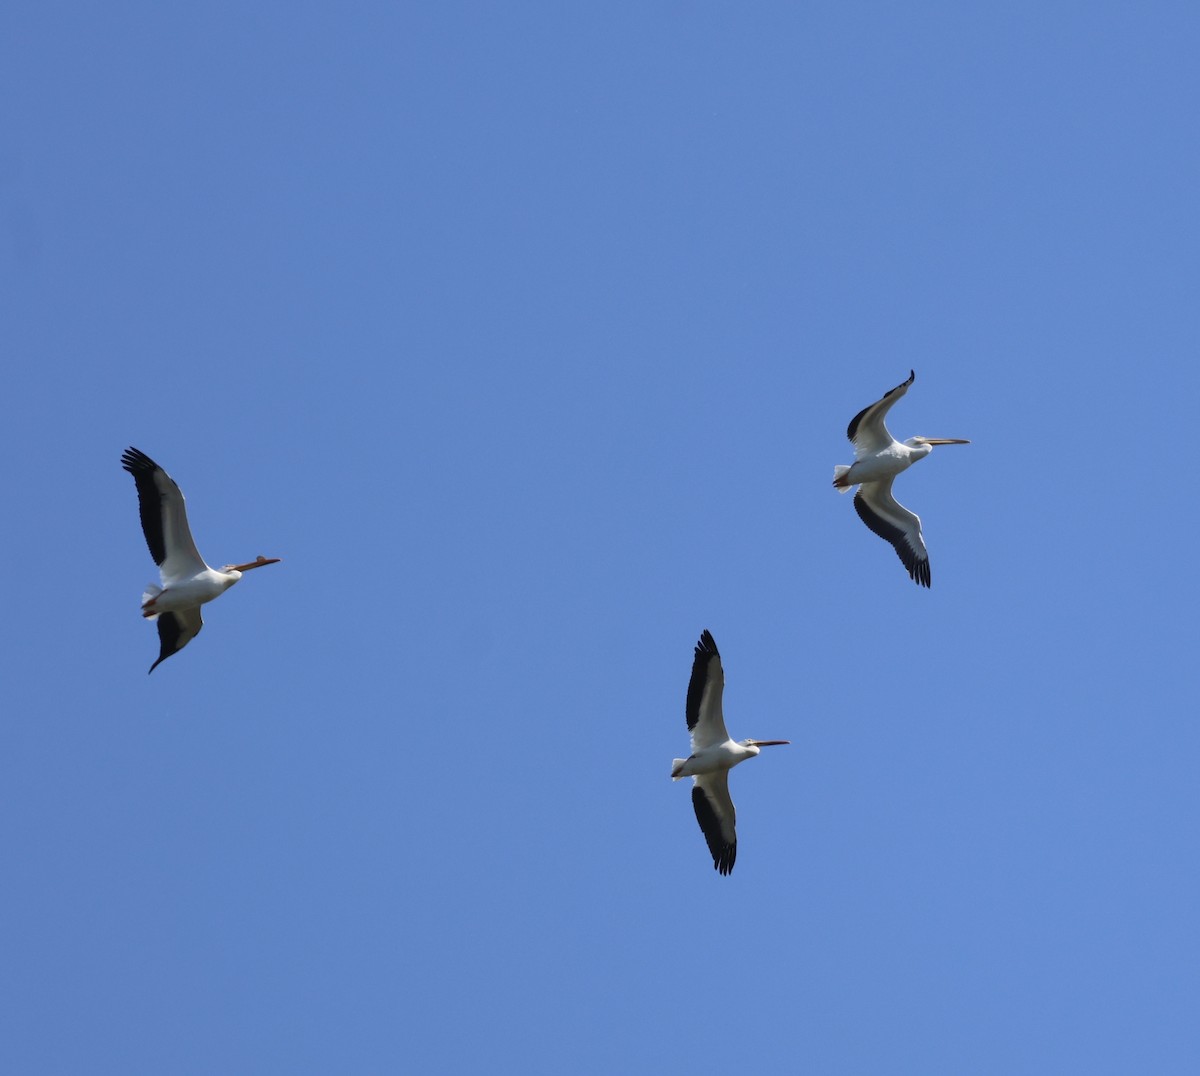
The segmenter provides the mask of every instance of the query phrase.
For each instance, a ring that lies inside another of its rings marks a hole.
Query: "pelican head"
[[[931,438],[920,436],[916,436],[909,439],[905,442],[908,446],[913,447],[958,444],[970,444],[970,440],[959,439]]]
[[[275,563],[279,563],[282,558],[269,558],[259,555],[254,562],[247,563],[236,565],[227,565],[221,570],[226,573],[236,572],[240,574],[252,569]]]
[[[751,750],[753,754],[758,754],[761,747],[765,746],[788,745],[791,741],[771,740],[766,741],[753,739],[746,739],[741,741],[741,745],[746,748]]]

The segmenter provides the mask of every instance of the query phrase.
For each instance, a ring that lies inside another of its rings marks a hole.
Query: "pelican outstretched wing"
[[[735,825],[736,813],[728,788],[728,771],[723,770],[715,773],[695,776],[692,797],[696,817],[714,861],[714,867],[721,875],[728,875],[732,870],[736,859],[737,845]]]
[[[695,647],[694,663],[687,694],[686,707],[687,725],[690,731],[693,752],[725,741],[729,738],[723,718],[722,705],[724,678],[720,655],[710,632],[705,629]]]
[[[851,421],[847,430],[847,437],[854,444],[857,460],[875,454],[891,444],[894,439],[886,427],[885,418],[891,407],[904,395],[915,380],[915,372],[910,369],[910,377],[903,383],[890,390],[879,400],[860,411]]]
[[[920,518],[900,504],[892,494],[892,478],[884,480],[863,483],[855,494],[854,503],[857,513],[868,528],[891,544],[914,581],[927,588],[932,586],[928,553],[923,538]]]
[[[159,567],[164,586],[175,579],[191,577],[207,568],[194,543],[188,523],[184,496],[178,486],[164,470],[145,454],[131,446],[121,456],[122,467],[133,476],[138,493],[140,517],[145,538],[153,559]]]
[[[196,606],[177,611],[163,613],[157,615],[157,625],[160,642],[160,654],[149,669],[151,673],[162,661],[183,649],[202,629],[203,623],[200,607]]]

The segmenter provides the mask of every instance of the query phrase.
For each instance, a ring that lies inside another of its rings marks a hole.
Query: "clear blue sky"
[[[6,4],[0,18],[0,296],[5,358],[6,570],[0,758],[0,1070],[20,1074],[435,1073],[1191,1074],[1199,1070],[1195,497],[1193,447],[1199,364],[1200,12],[1194,4],[889,4],[527,4]],[[154,573],[119,454],[130,444],[157,458],[185,488],[199,547],[211,563],[283,556],[210,607],[203,635],[147,678],[158,642],[136,607]],[[972,438],[919,464],[898,488],[926,523],[934,589],[921,591],[829,485],[850,417],[913,369],[917,383],[891,416],[894,433]],[[792,740],[733,774],[741,837],[735,874],[718,877],[669,760],[687,748],[683,706],[694,641],[707,626],[724,653],[731,734]]]

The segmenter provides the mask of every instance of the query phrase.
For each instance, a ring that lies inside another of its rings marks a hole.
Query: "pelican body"
[[[178,486],[162,468],[141,451],[131,447],[122,454],[122,467],[133,476],[138,493],[140,518],[149,550],[160,571],[161,586],[150,583],[143,594],[141,610],[143,617],[157,622],[161,652],[149,671],[188,644],[203,627],[200,606],[215,599],[240,580],[246,571],[279,562],[279,558],[257,557],[256,561],[214,569],[209,567],[199,555],[189,529],[184,496]]]
[[[696,647],[686,704],[687,725],[691,734],[692,752],[687,759],[674,758],[671,773],[673,781],[689,776],[693,778],[692,798],[694,811],[714,861],[714,868],[725,877],[733,870],[737,849],[735,808],[728,790],[728,772],[736,765],[759,754],[762,747],[789,744],[782,740],[730,740],[724,723],[722,705],[724,678],[720,655],[710,631],[704,630]]]
[[[848,426],[847,437],[855,445],[856,461],[851,465],[835,465],[833,484],[843,494],[858,484],[854,502],[856,511],[867,527],[892,545],[914,581],[927,588],[931,586],[929,560],[919,517],[899,503],[891,493],[894,478],[931,453],[935,445],[970,444],[968,440],[917,436],[897,442],[886,427],[885,418],[892,405],[903,396],[915,380],[915,372],[911,370],[909,379],[889,391],[878,401],[859,412]]]
[[[725,740],[707,747],[700,747],[686,759],[673,759],[672,778],[677,780],[683,777],[704,775],[721,771],[727,771],[746,759],[757,756],[760,752],[760,747],[767,743],[780,744],[786,741],[757,741],[749,739],[741,741]]]

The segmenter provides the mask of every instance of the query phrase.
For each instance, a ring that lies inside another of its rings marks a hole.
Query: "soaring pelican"
[[[736,743],[729,738],[723,719],[722,704],[724,677],[720,656],[710,631],[704,630],[695,648],[694,662],[686,700],[686,720],[691,734],[692,754],[686,759],[673,759],[671,775],[674,781],[687,776],[693,777],[692,799],[696,816],[713,858],[714,868],[724,875],[731,874],[736,858],[735,808],[728,790],[728,771],[740,762],[758,755],[762,746],[785,745],[790,741],[746,739]]]
[[[857,513],[869,529],[892,544],[913,581],[928,588],[931,584],[930,566],[919,517],[900,504],[891,494],[894,477],[929,454],[935,445],[970,444],[967,440],[915,436],[901,443],[894,439],[884,423],[887,412],[906,392],[915,379],[915,372],[910,369],[910,377],[853,417],[846,434],[855,447],[856,463],[835,466],[833,484],[842,494],[859,483],[854,502]]]
[[[160,571],[162,586],[149,584],[143,594],[142,616],[157,621],[161,652],[149,671],[188,644],[203,627],[200,606],[216,598],[241,579],[243,572],[269,564],[278,563],[280,559],[260,556],[253,562],[227,566],[218,571],[209,567],[199,555],[188,526],[184,497],[178,486],[165,471],[141,451],[131,447],[122,454],[122,465],[134,478],[138,495],[141,523],[150,552]]]

